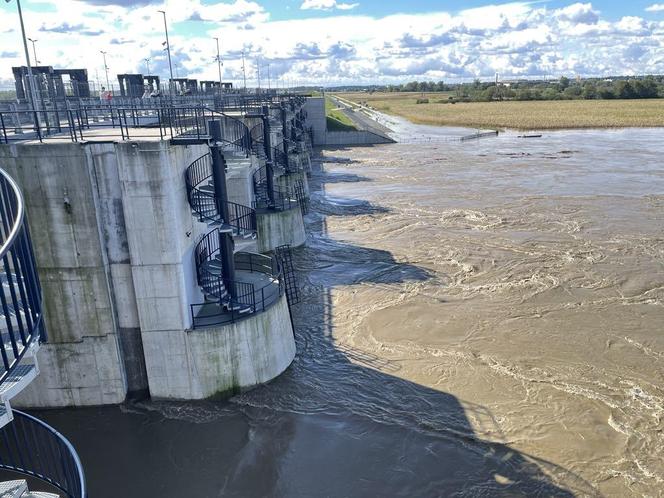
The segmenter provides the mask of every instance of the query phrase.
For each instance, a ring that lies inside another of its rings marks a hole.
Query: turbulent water
[[[298,354],[291,368],[274,382],[219,404],[141,404],[130,407],[46,412],[39,414],[71,437],[83,455],[94,497],[271,496],[279,497],[588,496],[656,496],[664,494],[664,172],[664,141],[660,130],[546,132],[542,138],[522,139],[513,134],[472,142],[435,142],[324,151],[311,179],[312,198],[307,246],[295,253],[303,301],[294,308]]]

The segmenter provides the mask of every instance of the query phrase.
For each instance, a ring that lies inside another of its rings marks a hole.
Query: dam
[[[8,117],[0,157],[7,174],[4,195],[19,191],[31,240],[16,247],[24,254],[29,246],[35,258],[7,256],[5,300],[17,299],[4,315],[7,358],[5,382],[12,382],[3,432],[7,440],[28,434],[29,461],[13,442],[0,450],[0,467],[29,477],[6,476],[17,497],[49,491],[76,498],[117,496],[117,475],[124,476],[123,496],[451,496],[604,496],[645,495],[661,486],[660,421],[662,403],[659,325],[662,321],[662,148],[658,130],[556,131],[527,142],[511,131],[490,139],[462,142],[470,130],[414,125],[393,117],[376,116],[402,142],[353,147],[327,141],[322,98],[294,94],[236,95],[201,104],[186,96],[173,108],[167,100],[105,108],[95,103],[71,112],[75,119],[55,119],[55,108],[36,125],[30,117]],[[54,464],[47,447],[60,448],[67,471],[46,473]],[[35,331],[23,340],[17,324],[26,315]],[[18,288],[33,284],[30,303],[24,305]],[[2,203],[15,215],[16,194]]]

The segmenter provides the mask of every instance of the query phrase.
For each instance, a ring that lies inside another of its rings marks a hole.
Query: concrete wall
[[[193,217],[187,201],[183,172],[192,161],[207,152],[207,146],[175,146],[163,141],[128,142],[0,145],[0,162],[23,188],[45,301],[45,318],[50,341],[38,352],[43,374],[17,399],[19,405],[37,407],[114,404],[122,402],[129,392],[150,392],[153,396],[178,399],[197,398],[265,382],[283,370],[292,360],[294,345],[285,300],[266,313],[232,326],[234,333],[225,327],[215,338],[213,330],[191,331],[190,305],[204,300],[195,278],[193,244],[210,229]],[[259,215],[259,250],[268,251],[281,244],[301,245],[306,240],[301,213],[298,208],[282,213]],[[256,158],[228,157],[228,190],[232,201],[250,206],[253,200],[252,174],[260,165]],[[257,329],[247,331],[253,319]]]
[[[0,161],[21,186],[25,200],[44,297],[46,325],[50,342],[40,349],[39,358],[43,373],[16,401],[17,405],[42,406],[90,405],[123,402],[127,392],[127,378],[122,356],[119,336],[121,327],[132,328],[131,309],[126,310],[127,316],[121,317],[111,289],[126,277],[121,230],[122,206],[107,202],[107,194],[114,189],[112,174],[103,172],[109,162],[103,160],[106,150],[100,148],[96,151],[100,162],[91,161],[91,151],[77,144],[0,146]],[[132,380],[140,387],[143,383],[138,377]],[[110,207],[113,212],[102,212]],[[104,203],[97,207],[101,197]]]
[[[284,211],[274,211],[262,213],[257,213],[258,243],[258,250],[263,253],[272,251],[277,247],[286,244],[296,247],[303,245],[306,240],[306,235],[301,211],[299,207]]]
[[[389,137],[364,130],[360,130],[356,131],[337,131],[335,132],[327,131],[326,136],[325,145],[332,146],[359,145],[385,144],[390,143],[395,143],[395,141]]]
[[[261,166],[260,162],[256,157],[252,156],[248,158],[227,155],[226,158],[227,169],[226,174],[226,181],[229,201],[251,207],[254,200],[253,185],[253,173]]]
[[[154,398],[183,399],[200,399],[212,397],[225,397],[268,381],[282,373],[291,363],[295,355],[295,344],[285,295],[266,311],[249,317],[233,324],[185,331],[171,331],[159,337],[147,338],[146,350],[155,350],[155,355],[148,356],[148,368],[153,374],[151,378],[151,393]]]
[[[308,97],[304,105],[304,109],[307,114],[305,127],[313,127],[313,145],[325,145],[326,141],[327,125],[325,107],[325,99],[322,97]]]

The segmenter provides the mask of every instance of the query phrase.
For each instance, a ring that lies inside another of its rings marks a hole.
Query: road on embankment
[[[376,134],[380,136],[384,136],[392,131],[391,129],[384,126],[373,119],[364,111],[362,107],[345,99],[330,95],[329,97],[338,108],[342,112],[348,117],[359,130],[368,131]]]

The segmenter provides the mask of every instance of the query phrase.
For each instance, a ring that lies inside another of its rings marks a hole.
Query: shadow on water
[[[158,496],[162,498],[189,497],[334,497],[561,496],[597,496],[596,490],[578,476],[555,465],[516,451],[505,444],[484,440],[477,434],[491,434],[492,441],[502,441],[499,425],[486,408],[463,401],[449,394],[399,378],[400,363],[335,342],[333,327],[345,310],[335,308],[335,288],[357,285],[393,286],[437,278],[426,269],[398,261],[388,252],[331,240],[326,234],[325,183],[330,176],[318,169],[311,178],[312,191],[321,191],[316,211],[306,218],[310,234],[307,246],[295,252],[295,262],[300,272],[302,301],[293,308],[298,354],[288,371],[267,385],[239,395],[226,402],[176,403],[147,402],[123,407],[47,411],[38,414],[70,437],[80,452],[87,469],[93,498]],[[364,214],[361,205],[347,208],[345,216]]]

